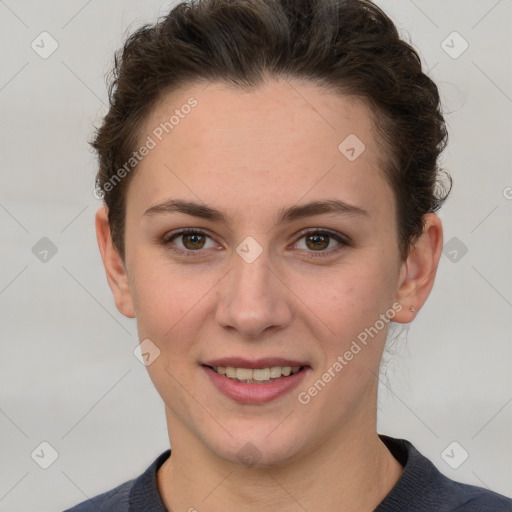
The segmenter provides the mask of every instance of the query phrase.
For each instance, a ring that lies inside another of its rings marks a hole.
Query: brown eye
[[[323,255],[330,255],[350,244],[344,235],[322,230],[310,230],[302,233],[302,235],[294,245],[294,249],[299,249],[305,251],[311,255],[316,252],[318,256]]]
[[[314,250],[321,250],[325,249],[329,246],[330,236],[323,234],[312,234],[305,237],[307,248]]]
[[[215,248],[216,244],[208,234],[198,230],[187,229],[167,235],[163,238],[162,243],[170,249],[180,254],[202,253],[206,250]]]
[[[181,234],[183,246],[187,249],[192,250],[202,249],[205,244],[207,238],[203,234],[199,233],[194,233],[190,234]]]

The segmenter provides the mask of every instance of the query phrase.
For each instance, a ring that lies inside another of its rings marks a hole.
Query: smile
[[[272,382],[283,377],[287,377],[295,374],[299,372],[301,368],[300,366],[275,366],[263,368],[256,368],[256,369],[227,366],[210,367],[219,374],[224,375],[228,378],[237,382],[241,382],[249,384],[254,383],[265,383]]]
[[[243,358],[225,358],[206,362],[201,365],[213,388],[229,399],[242,404],[251,404],[255,405],[267,403],[289,394],[299,385],[312,369],[307,362],[290,360],[279,358],[264,358],[256,360],[250,360]]]

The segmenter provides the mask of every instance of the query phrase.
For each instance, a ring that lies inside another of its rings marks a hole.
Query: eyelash
[[[295,244],[303,238],[309,235],[325,235],[337,241],[340,244],[336,248],[328,250],[318,251],[307,251],[309,258],[325,257],[337,252],[351,245],[349,239],[335,232],[325,229],[308,229],[299,233]],[[187,229],[183,229],[165,236],[160,243],[171,251],[181,256],[190,257],[198,257],[202,251],[201,249],[195,250],[185,250],[172,245],[171,242],[175,239],[181,236],[191,234],[199,234],[207,237],[211,239],[212,237],[200,229],[189,228]]]

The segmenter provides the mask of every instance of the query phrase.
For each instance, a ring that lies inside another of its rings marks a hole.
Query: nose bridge
[[[270,284],[272,273],[270,266],[271,262],[267,251],[263,251],[253,259],[247,259],[239,254],[234,259],[233,278],[239,301],[245,297],[251,301],[259,300],[265,298],[266,301],[273,300],[273,295],[270,289]]]
[[[236,251],[233,255],[232,271],[229,278],[225,280],[221,289],[221,299],[217,311],[217,320],[222,326],[235,328],[243,336],[249,338],[256,337],[271,327],[283,327],[290,321],[291,313],[284,286],[274,274],[269,253],[253,239],[246,240],[238,246]]]

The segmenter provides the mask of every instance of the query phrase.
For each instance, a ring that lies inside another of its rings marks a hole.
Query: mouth
[[[250,360],[242,358],[225,358],[206,362],[201,365],[210,381],[216,389],[229,398],[243,404],[262,404],[272,401],[289,393],[304,379],[311,369],[309,363],[301,361],[290,360],[279,358],[267,358],[255,360]]]
[[[204,365],[217,373],[226,377],[231,380],[248,384],[261,384],[270,383],[296,374],[306,368],[306,365],[298,366],[272,366],[261,368],[251,368],[228,366],[214,366]]]

